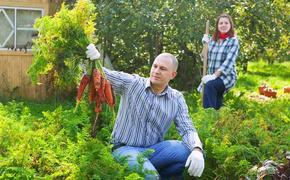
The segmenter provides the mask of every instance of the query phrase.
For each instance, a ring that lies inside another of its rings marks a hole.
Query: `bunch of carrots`
[[[78,106],[81,101],[84,94],[84,92],[87,86],[88,86],[89,90],[88,94],[89,102],[91,103],[95,103],[95,107],[94,110],[96,114],[95,119],[92,126],[91,132],[91,136],[94,137],[96,136],[96,130],[100,123],[100,121],[98,117],[100,112],[102,111],[102,104],[104,103],[108,104],[113,110],[113,108],[115,104],[115,97],[111,83],[106,79],[105,74],[102,70],[102,67],[100,61],[89,61],[88,67],[90,67],[89,72],[91,72],[92,73],[88,74],[85,69],[83,69],[84,73],[81,79],[79,87],[77,93],[77,101],[76,106],[74,111],[76,112]]]
[[[86,73],[83,76],[80,82],[80,84],[77,93],[77,103],[75,108],[75,112],[78,106],[78,105],[81,101],[85,90],[88,85],[89,87],[89,96],[88,94],[89,102],[91,103],[95,102],[95,107],[94,109],[96,113],[100,113],[102,110],[101,106],[104,103],[108,104],[110,107],[114,107],[115,103],[115,96],[112,87],[111,83],[105,78],[105,74],[100,70],[93,68],[91,76]]]

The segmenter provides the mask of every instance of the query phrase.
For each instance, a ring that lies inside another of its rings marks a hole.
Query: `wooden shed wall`
[[[33,100],[44,100],[47,94],[46,88],[44,83],[40,85],[34,85],[31,81],[27,74],[27,70],[31,64],[33,56],[31,52],[20,52],[0,51],[0,97],[19,98],[23,98]]]
[[[42,84],[38,85],[33,84],[27,74],[27,71],[33,60],[33,55],[29,50],[28,52],[7,50],[0,50],[0,97],[13,98],[22,98],[32,100],[42,100],[46,98],[50,95],[47,89],[51,89],[48,84],[45,80],[42,80]],[[40,8],[44,10],[44,15],[50,15],[54,14],[56,10],[60,7],[61,0],[7,0],[0,0],[0,6],[18,7],[31,8]]]

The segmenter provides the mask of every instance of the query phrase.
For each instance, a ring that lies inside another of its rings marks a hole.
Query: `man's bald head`
[[[177,71],[178,67],[178,62],[177,58],[173,55],[169,53],[162,53],[158,55],[155,59],[156,59],[160,57],[166,57],[170,58],[171,62],[172,68],[174,71]]]

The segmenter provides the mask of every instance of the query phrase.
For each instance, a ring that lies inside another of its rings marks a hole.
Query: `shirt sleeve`
[[[109,80],[113,87],[115,93],[119,94],[123,94],[128,87],[137,77],[137,75],[133,75],[126,73],[117,71],[113,71],[108,69],[104,67],[103,66],[103,70],[106,75],[106,78]]]
[[[233,42],[232,42],[227,53],[226,59],[219,68],[218,70],[222,72],[223,74],[227,74],[231,71],[235,64],[235,62],[237,58],[239,50],[239,43],[237,38],[235,37],[233,38],[232,39]]]
[[[197,147],[201,149],[202,149],[202,144],[200,140],[197,132],[194,126],[193,125],[192,120],[189,115],[188,108],[186,104],[185,100],[182,94],[181,95],[178,100],[178,112],[174,122],[175,122],[176,127],[178,132],[182,138],[183,143],[192,151],[193,149]]]

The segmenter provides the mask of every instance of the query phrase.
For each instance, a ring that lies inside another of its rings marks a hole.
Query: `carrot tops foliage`
[[[63,4],[59,12],[56,13],[53,17],[45,16],[37,20],[34,26],[39,31],[38,37],[34,41],[33,51],[34,57],[33,63],[27,72],[34,82],[37,82],[39,76],[45,74],[52,73],[54,77],[56,85],[59,87],[69,87],[77,82],[81,72],[79,65],[86,59],[85,54],[86,47],[90,42],[94,42],[95,20],[95,6],[88,0],[79,0],[75,5],[73,9],[69,10],[67,6]]]
[[[43,111],[42,115],[36,114],[30,110],[35,108],[33,104],[19,103],[13,101],[6,104],[0,104],[0,179],[33,179],[37,178],[56,179],[122,179],[125,177],[130,177],[141,178],[138,174],[132,174],[127,170],[126,165],[123,166],[114,161],[110,153],[110,148],[104,140],[100,140],[96,138],[91,138],[89,134],[90,122],[90,110],[86,104],[80,104],[80,110],[73,114],[73,106],[68,107],[64,107],[60,104],[52,111]]]

